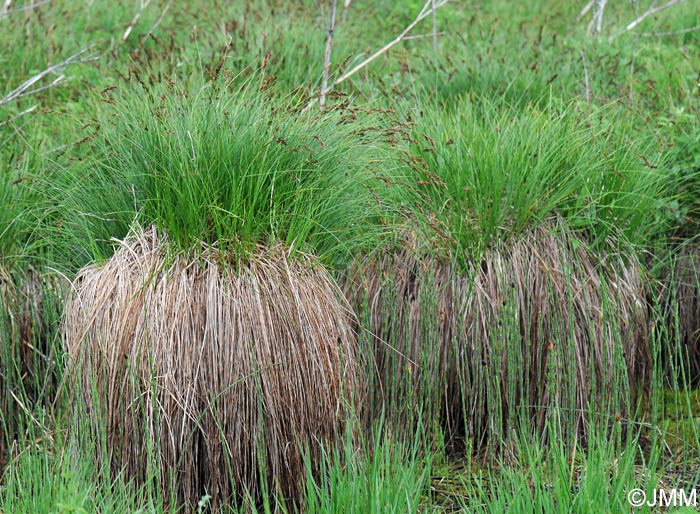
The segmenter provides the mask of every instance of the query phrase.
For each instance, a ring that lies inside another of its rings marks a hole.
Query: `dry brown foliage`
[[[395,252],[381,252],[366,256],[354,263],[349,278],[343,286],[346,294],[359,316],[362,330],[360,338],[368,348],[366,352],[374,358],[369,361],[368,386],[371,396],[362,414],[365,424],[369,425],[384,412],[389,431],[407,432],[411,437],[419,417],[428,429],[433,421],[433,407],[444,398],[445,372],[449,365],[451,336],[455,325],[453,279],[450,266],[431,258],[418,256],[415,239],[407,235],[403,249]]]
[[[638,265],[613,254],[595,255],[558,224],[551,227],[542,226],[507,247],[488,251],[473,271],[474,281],[461,281],[458,296],[461,300],[459,325],[466,336],[457,348],[457,379],[451,380],[453,391],[448,397],[463,397],[468,433],[479,443],[494,433],[506,439],[517,411],[525,408],[535,431],[541,433],[554,410],[564,429],[585,438],[589,413],[626,417],[634,409],[636,393],[647,385],[651,366],[647,322],[647,311],[643,282]],[[452,405],[447,412],[460,412],[461,405]],[[519,328],[515,331],[507,329],[510,324]]]
[[[318,462],[321,444],[335,441],[343,432],[348,399],[359,391],[356,343],[349,309],[339,301],[340,293],[328,273],[309,257],[298,255],[292,260],[282,249],[258,249],[247,266],[236,271],[227,265],[225,257],[215,248],[205,246],[191,258],[167,254],[168,241],[153,228],[128,238],[104,265],[85,267],[78,275],[66,309],[65,338],[78,385],[94,424],[105,423],[112,469],[143,483],[155,469],[164,485],[171,482],[180,500],[192,507],[205,494],[211,495],[215,504],[249,493],[256,498],[263,486],[297,500],[305,476],[304,451],[308,450],[312,464]],[[155,468],[149,469],[149,454]]]
[[[406,398],[412,398],[415,405],[431,405],[434,413],[441,413],[444,430],[449,434],[468,437],[475,448],[496,447],[506,441],[524,418],[536,433],[543,433],[546,421],[556,414],[556,421],[585,439],[589,412],[623,416],[630,413],[637,391],[649,382],[650,359],[645,294],[639,266],[614,255],[595,255],[555,220],[517,239],[486,251],[465,274],[431,258],[418,256],[409,240],[401,251],[365,259],[355,270],[346,289],[370,337],[366,338],[376,359],[375,369],[376,381],[373,415],[385,408],[397,427],[406,426],[411,414],[400,408]]]

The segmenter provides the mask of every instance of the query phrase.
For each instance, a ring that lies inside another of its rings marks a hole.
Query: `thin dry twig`
[[[342,14],[342,22],[345,23],[350,6],[351,6],[352,0],[344,0],[344,8]]]
[[[144,11],[150,4],[152,0],[141,0],[139,9],[136,13],[131,21],[128,25],[121,39],[121,44],[125,43],[130,34],[140,18]]]
[[[436,10],[447,4],[451,0],[427,0],[420,12],[412,22],[397,36],[391,41],[375,52],[370,56],[335,80],[331,85],[321,89],[327,94],[335,87],[340,84],[365,67],[399,43],[405,40],[409,33],[422,21]],[[305,108],[305,110],[311,107],[316,100],[312,100]]]
[[[699,25],[685,29],[681,29],[676,31],[655,32],[645,33],[641,33],[640,36],[645,37],[653,37],[672,36],[684,34],[700,30],[700,25]]]
[[[586,101],[589,108],[591,104],[591,91],[587,63],[585,54],[583,50],[581,52],[581,57],[584,71],[585,81],[585,86],[584,92]]]
[[[432,0],[432,6],[431,4],[433,23],[433,47],[435,60],[437,65],[438,55],[438,51],[437,18],[437,11],[435,6],[436,0]]]
[[[12,14],[20,12],[32,10],[39,7],[47,4],[51,2],[51,0],[44,0],[37,3],[32,3],[32,4],[20,7],[14,9],[10,9],[11,4],[13,0],[6,0],[3,6],[0,10],[0,18]]]
[[[24,82],[0,100],[0,106],[7,104],[13,101],[48,89],[55,86],[65,80],[66,76],[59,71],[70,65],[83,63],[93,61],[98,58],[96,54],[91,54],[83,58],[79,58],[91,49],[93,45],[90,46],[72,55],[60,63],[50,66],[43,71],[32,77]],[[53,74],[57,77],[49,83],[42,86],[33,87],[46,77]]]
[[[29,108],[24,110],[16,115],[0,123],[0,127],[12,123],[21,117],[34,111],[39,106],[37,105],[33,105],[33,106]]]
[[[169,0],[163,9],[161,13],[156,21],[148,31],[142,39],[142,41],[146,41],[148,38],[156,29],[161,23],[172,4],[172,0]]]
[[[686,0],[671,0],[666,3],[660,6],[655,7],[651,7],[636,19],[627,25],[624,30],[610,38],[611,41],[615,39],[625,33],[636,28],[640,24],[647,18],[652,15],[685,1]]]
[[[324,108],[326,100],[326,95],[328,91],[328,80],[331,61],[332,43],[335,25],[336,9],[336,0],[332,0],[331,5],[331,11],[328,30],[326,40],[326,45],[324,59],[324,65],[321,92],[319,102],[321,109]]]
[[[588,28],[588,33],[594,33],[598,35],[602,32],[602,25],[604,14],[605,9],[607,4],[607,0],[595,0],[595,4],[597,4],[597,7],[589,23]]]
[[[596,0],[590,0],[584,7],[581,11],[577,17],[576,21],[578,22],[579,21],[590,12],[591,8],[595,5]]]
[[[414,40],[421,39],[429,37],[433,37],[436,35],[432,33],[427,33],[429,34],[425,34],[407,35],[404,39],[404,41]],[[442,36],[446,34],[446,32],[444,31],[439,31],[441,32],[437,32],[437,36]]]
[[[427,1],[417,16],[398,36],[378,50],[370,56],[334,81],[329,90],[340,84],[365,67],[399,43],[403,41],[410,31],[424,19],[432,14],[433,10],[437,10],[447,4],[451,0],[439,0],[433,3],[433,0],[427,0]]]

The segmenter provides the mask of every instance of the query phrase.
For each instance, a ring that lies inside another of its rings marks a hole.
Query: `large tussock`
[[[319,460],[320,444],[333,442],[341,434],[348,403],[358,391],[355,339],[349,310],[340,302],[337,288],[328,274],[310,258],[297,255],[293,260],[280,249],[259,249],[245,266],[235,270],[225,264],[225,256],[212,247],[204,247],[190,257],[167,255],[168,242],[152,228],[127,240],[105,265],[85,267],[76,278],[73,294],[67,305],[66,339],[78,386],[98,434],[100,422],[105,422],[112,469],[143,482],[153,470],[149,466],[154,463],[162,484],[168,484],[172,472],[177,495],[192,506],[205,494],[212,495],[215,502],[249,493],[255,497],[263,487],[298,499],[305,474],[304,451],[308,451],[313,465]]]

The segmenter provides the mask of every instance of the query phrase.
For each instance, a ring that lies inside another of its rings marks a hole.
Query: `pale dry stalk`
[[[396,45],[404,40],[405,37],[422,21],[436,10],[447,4],[451,0],[428,0],[414,20],[396,37],[370,56],[334,81],[329,90],[340,84],[372,62]]]
[[[590,0],[582,9],[577,17],[577,22],[587,15],[595,4],[596,0]]]
[[[414,20],[396,37],[350,70],[344,73],[331,84],[321,90],[326,94],[355,74],[360,71],[396,45],[404,41],[411,31],[423,20],[451,1],[449,0],[427,0],[423,7]],[[309,109],[316,100],[311,100],[304,110]],[[326,53],[328,54],[329,50],[327,45]],[[336,5],[334,0],[333,5]]]
[[[595,5],[597,6],[589,23],[588,28],[588,33],[593,33],[597,35],[601,33],[602,29],[602,25],[604,16],[604,12],[607,4],[607,0],[595,0]]]
[[[83,58],[79,58],[92,48],[92,45],[72,55],[60,63],[50,66],[41,72],[27,80],[13,90],[0,100],[0,106],[4,105],[21,98],[35,94],[48,89],[57,85],[67,78],[61,71],[68,66],[76,64],[84,63],[96,60],[97,56],[93,54]],[[41,86],[36,85],[49,75],[57,75],[49,84]]]
[[[34,2],[28,5],[19,7],[14,9],[10,9],[11,3],[12,5],[12,0],[6,0],[2,8],[0,8],[0,18],[4,16],[10,15],[15,13],[33,10],[39,7],[47,4],[51,2],[51,0],[44,0],[36,3]]]
[[[121,44],[123,44],[127,39],[140,18],[145,10],[150,4],[152,0],[140,0],[140,7],[128,25],[121,39]]]
[[[326,40],[326,45],[324,59],[324,65],[321,92],[319,102],[321,109],[325,108],[326,99],[326,95],[328,91],[328,81],[331,63],[332,41],[335,27],[336,9],[336,0],[332,0],[331,5],[331,10],[328,30]]]
[[[651,7],[641,15],[634,20],[625,27],[620,33],[610,37],[611,41],[615,39],[625,33],[634,29],[640,24],[647,18],[659,12],[669,8],[675,5],[687,1],[685,0],[671,0],[661,6]]]

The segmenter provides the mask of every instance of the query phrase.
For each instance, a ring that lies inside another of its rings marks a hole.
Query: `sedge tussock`
[[[497,446],[508,439],[508,431],[519,427],[524,418],[536,433],[543,433],[552,414],[581,440],[586,438],[590,414],[608,415],[612,419],[632,414],[637,393],[649,383],[650,358],[645,294],[639,265],[612,254],[594,254],[559,222],[555,221],[535,229],[507,245],[485,251],[479,262],[473,264],[471,280],[460,279],[456,294],[460,300],[458,325],[463,336],[456,343],[457,367],[448,387],[448,396],[454,403],[446,409],[457,420],[460,412],[465,422],[464,433],[478,445]]]
[[[371,248],[391,234],[383,223],[395,218],[389,199],[394,172],[387,163],[396,161],[384,139],[387,122],[381,114],[341,108],[315,115],[297,112],[294,95],[275,99],[249,85],[238,88],[222,80],[212,84],[205,81],[196,93],[183,85],[160,86],[153,91],[136,84],[122,93],[115,105],[106,110],[99,138],[95,138],[95,158],[70,165],[67,170],[46,180],[46,187],[65,197],[66,207],[59,210],[66,219],[54,244],[61,269],[73,270],[94,260],[108,258],[112,253],[111,238],[124,239],[134,221],[142,226],[155,225],[169,235],[171,243],[186,252],[201,241],[216,245],[239,264],[245,264],[248,253],[261,244],[272,246],[283,242],[288,249],[312,253],[329,267],[347,262],[360,248]]]
[[[243,268],[227,266],[225,255],[207,244],[187,258],[182,254],[168,256],[169,241],[154,228],[126,239],[113,257],[101,266],[87,266],[78,275],[66,309],[65,336],[77,384],[97,431],[103,411],[112,469],[143,483],[152,471],[144,455],[151,454],[162,484],[168,484],[171,472],[176,495],[192,507],[206,493],[217,503],[266,491],[280,491],[286,498],[299,499],[305,473],[304,452],[308,452],[312,463],[319,462],[321,444],[333,442],[342,434],[345,416],[360,385],[351,311],[339,300],[341,295],[327,272],[310,258],[297,254],[292,261],[283,248],[258,249]]]
[[[470,441],[474,449],[499,448],[524,421],[536,433],[543,433],[552,415],[583,441],[588,430],[588,415],[593,412],[623,417],[631,413],[637,392],[648,383],[650,366],[644,288],[638,265],[613,254],[595,255],[556,219],[512,241],[484,251],[478,259],[470,260],[468,270],[424,256],[409,243],[401,250],[364,258],[353,273],[346,290],[367,335],[363,340],[375,357],[369,382],[375,381],[370,418],[384,411],[393,427],[409,427],[420,407],[423,422],[439,419],[448,437]]]

